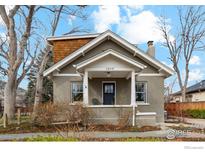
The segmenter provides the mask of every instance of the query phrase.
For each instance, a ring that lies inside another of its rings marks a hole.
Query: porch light
[[[107,72],[107,77],[111,77],[111,73],[109,72]]]

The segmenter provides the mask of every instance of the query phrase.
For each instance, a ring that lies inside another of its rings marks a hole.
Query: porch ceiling
[[[117,71],[109,71],[111,72],[107,71],[90,71],[92,72],[88,72],[88,77],[91,78],[129,78],[131,74],[131,72],[129,71],[121,71],[123,72]]]

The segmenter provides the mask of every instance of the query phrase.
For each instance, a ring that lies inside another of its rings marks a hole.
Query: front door
[[[115,87],[115,83],[113,82],[103,82],[103,105],[114,105],[115,103],[115,91],[116,91]]]

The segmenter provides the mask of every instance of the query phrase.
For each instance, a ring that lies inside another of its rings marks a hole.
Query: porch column
[[[131,74],[131,105],[136,105],[136,101],[135,96],[136,98],[135,93],[136,93],[135,88],[135,71],[132,71]]]
[[[85,71],[83,78],[83,100],[84,104],[88,105],[88,71]]]
[[[135,84],[136,80],[135,82],[135,73],[134,69],[131,73],[131,104],[133,107],[133,116],[132,121],[133,119],[132,124],[134,126],[135,126],[136,116],[136,97]]]

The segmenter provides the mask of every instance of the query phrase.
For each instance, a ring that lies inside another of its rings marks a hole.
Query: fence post
[[[19,107],[17,110],[17,124],[20,125],[21,121],[21,109]]]
[[[8,118],[6,112],[3,116],[3,127],[6,128],[8,124]]]

